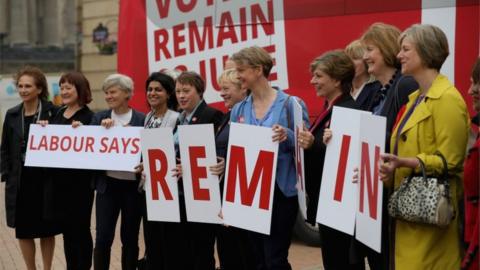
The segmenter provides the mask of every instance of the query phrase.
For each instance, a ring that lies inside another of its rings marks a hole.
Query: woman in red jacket
[[[464,239],[468,245],[468,249],[462,262],[462,269],[479,269],[479,257],[478,253],[479,245],[479,201],[479,176],[480,137],[478,137],[473,147],[469,150],[467,158],[464,164],[464,187],[465,209],[465,234]],[[471,79],[471,85],[469,89],[468,94],[472,96],[474,109],[478,113],[480,109],[479,91],[480,87],[480,58],[477,58],[472,70]]]

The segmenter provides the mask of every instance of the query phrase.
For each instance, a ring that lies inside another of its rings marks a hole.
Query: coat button
[[[406,141],[407,140],[407,136],[404,134],[402,134],[401,137],[402,141]]]

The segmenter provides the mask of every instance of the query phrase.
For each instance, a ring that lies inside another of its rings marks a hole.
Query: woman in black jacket
[[[330,123],[333,106],[339,106],[349,108],[358,108],[350,93],[352,86],[352,81],[355,74],[354,64],[350,58],[342,51],[330,51],[315,59],[311,64],[310,69],[313,76],[310,83],[314,86],[318,96],[325,98],[325,105],[323,111],[313,124],[310,129],[299,132],[298,141],[299,145],[305,149],[305,171],[306,189],[309,199],[307,210],[307,221],[313,225],[316,223],[316,216],[324,162],[326,146],[323,142],[323,134],[325,129],[329,127]],[[352,236],[336,230],[324,225],[319,224],[320,232],[322,240],[322,255],[324,268],[327,270],[335,269],[364,269],[364,265],[363,261],[357,261],[349,259],[350,251],[350,247],[354,240]]]
[[[51,168],[50,173],[54,180],[55,192],[55,202],[56,218],[62,225],[62,229],[64,244],[64,251],[68,270],[72,269],[85,270],[91,269],[92,259],[93,242],[90,230],[92,206],[93,206],[94,191],[91,185],[91,171],[87,170],[71,169],[56,169]],[[64,125],[71,125],[74,127],[81,125],[88,125],[91,121],[93,113],[86,105],[92,101],[91,92],[89,82],[82,73],[76,72],[70,72],[62,75],[59,81],[61,98],[64,105],[55,115],[51,120],[49,124]],[[38,122],[43,125],[48,124],[47,120]]]
[[[164,253],[164,269],[215,270],[214,250],[215,234],[215,228],[219,225],[193,222],[188,222],[186,218],[186,212],[183,191],[183,184],[181,178],[179,181],[179,194],[181,223],[164,222],[164,236],[162,250]],[[217,129],[223,117],[223,113],[207,105],[203,97],[205,90],[205,83],[199,74],[189,71],[181,73],[176,80],[176,97],[178,101],[181,112],[178,121],[179,125],[213,124],[215,129]],[[179,153],[178,138],[178,134],[176,130],[174,135],[176,152]],[[177,176],[180,177],[181,173],[181,165],[177,164]]]
[[[16,84],[22,103],[8,110],[6,114],[3,126],[0,158],[2,182],[6,182],[5,186],[7,225],[15,229],[16,234],[22,254],[28,270],[35,269],[35,238],[40,238],[43,262],[43,269],[51,269],[55,242],[54,236],[60,232],[60,225],[53,221],[53,183],[44,168],[24,166],[30,124],[33,124],[40,120],[49,120],[56,112],[57,108],[47,101],[48,97],[48,90],[46,78],[42,71],[34,67],[25,67],[16,74]]]

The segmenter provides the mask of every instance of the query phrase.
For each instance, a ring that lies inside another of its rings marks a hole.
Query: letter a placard
[[[357,193],[356,184],[352,183],[353,173],[354,168],[359,166],[359,157],[358,144],[360,137],[360,118],[362,114],[371,114],[367,112],[335,106],[332,111],[331,125],[332,137],[326,148],[324,167],[317,211],[317,222],[351,235],[354,234]]]
[[[273,194],[275,182],[278,150],[278,142],[272,142],[273,131],[269,128],[261,127],[236,123],[232,123],[230,129],[230,134],[228,146],[228,154],[226,166],[226,172],[222,212],[225,224],[268,235],[270,234],[271,218],[272,212]]]
[[[193,222],[211,223],[218,224],[222,222],[218,215],[221,208],[221,199],[218,176],[212,174],[209,169],[210,166],[217,164],[217,160],[215,148],[214,129],[212,124],[206,124],[202,125],[182,125],[178,126],[180,152],[183,176],[183,182],[187,220]]]
[[[356,217],[356,238],[361,242],[380,253],[381,251],[382,211],[383,183],[379,178],[378,165],[380,154],[384,152],[385,138],[385,132],[379,132],[386,130],[386,118],[378,116],[361,114],[360,139],[360,160],[358,190],[358,205]]]
[[[144,171],[146,175],[145,189],[146,193],[147,209],[148,220],[155,221],[180,222],[179,202],[177,178],[172,176],[172,169],[176,168],[175,156],[175,152],[173,140],[173,133],[171,128],[157,128],[155,129],[145,129],[141,131],[141,143],[143,159]]]

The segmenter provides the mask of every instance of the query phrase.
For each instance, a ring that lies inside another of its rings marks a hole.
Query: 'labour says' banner
[[[144,171],[146,178],[145,186],[148,220],[153,221],[159,221],[180,222],[178,187],[177,178],[172,176],[172,171],[176,166],[175,152],[173,138],[173,133],[171,128],[158,128],[154,129],[145,129],[141,131],[141,137]]]
[[[221,206],[221,199],[218,176],[212,174],[209,169],[210,166],[217,164],[217,160],[215,148],[214,129],[212,124],[205,124],[203,125],[180,125],[178,128],[180,153],[182,166],[182,177],[185,199],[186,213],[188,221],[219,224],[221,220],[219,217]]]
[[[235,123],[231,123],[228,148],[228,152],[222,212],[225,224],[264,234],[270,234],[271,217],[272,213],[273,194],[275,182],[278,148],[278,142],[272,142],[273,131],[269,128]]]
[[[30,126],[30,130],[27,148],[25,165],[28,166],[103,170],[134,171],[134,167],[139,164],[141,152],[140,145],[140,133],[141,127],[114,127],[107,129],[100,126],[81,126],[74,129],[68,125],[48,125],[44,127],[35,124]]]

